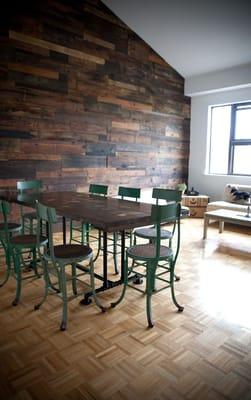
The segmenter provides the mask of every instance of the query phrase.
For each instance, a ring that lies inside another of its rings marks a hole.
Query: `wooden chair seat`
[[[17,231],[21,229],[21,225],[16,223],[7,223],[7,226],[6,227],[9,232],[13,231]],[[4,223],[0,223],[0,231],[4,231],[5,229],[5,225]]]
[[[134,233],[135,234],[139,237],[151,240],[152,239],[156,239],[157,237],[157,232],[156,227],[148,227],[144,228],[140,228],[135,230]],[[169,231],[164,229],[161,229],[160,236],[161,234],[161,239],[171,239],[173,235],[172,232]]]
[[[20,246],[24,247],[27,246],[27,248],[30,247],[36,246],[37,244],[37,236],[35,235],[18,235],[20,236],[16,236],[10,239],[10,243],[15,246]],[[47,242],[47,238],[45,237],[40,237],[40,241],[41,245],[42,245]]]
[[[36,212],[28,212],[23,214],[23,218],[31,220],[33,220],[37,219],[37,217]]]
[[[126,250],[129,257],[145,260],[155,259],[156,257],[156,246],[153,244],[148,243],[146,244],[136,245]],[[173,254],[172,249],[166,246],[160,246],[160,253],[159,260],[164,259],[165,259],[172,256]]]
[[[66,245],[60,245],[54,246],[54,254],[56,258],[65,259],[77,258],[82,257],[86,257],[91,256],[92,252],[92,250],[89,246],[83,245],[72,244],[68,244]]]

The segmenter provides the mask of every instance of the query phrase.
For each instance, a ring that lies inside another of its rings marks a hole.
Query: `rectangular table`
[[[204,228],[203,239],[207,239],[207,231],[209,223],[210,220],[214,220],[219,221],[219,233],[222,233],[224,229],[224,222],[227,222],[239,225],[247,226],[251,227],[251,218],[246,216],[246,213],[243,213],[239,211],[235,211],[223,209],[217,209],[219,210],[209,211],[204,214]]]
[[[25,194],[19,194],[15,191],[1,191],[0,198],[9,202],[20,204],[26,206],[35,206],[36,200],[50,207],[55,208],[58,215],[63,217],[63,240],[66,244],[66,219],[80,220],[91,224],[95,227],[103,231],[103,276],[95,275],[104,282],[101,287],[96,291],[103,291],[122,283],[124,278],[123,275],[123,269],[121,266],[121,273],[120,279],[116,281],[108,280],[107,273],[107,233],[112,232],[121,232],[121,265],[123,266],[125,258],[125,230],[141,226],[148,225],[151,223],[151,204],[123,200],[115,198],[99,196],[85,193],[69,192],[48,192]],[[89,293],[85,296],[85,301],[88,302]]]

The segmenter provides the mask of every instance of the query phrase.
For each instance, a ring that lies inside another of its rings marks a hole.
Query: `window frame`
[[[235,146],[246,146],[251,145],[251,133],[250,135],[250,139],[236,139],[236,115],[239,107],[246,106],[251,109],[251,101],[244,102],[229,104],[224,104],[211,106],[210,131],[210,135],[209,158],[209,174],[216,175],[222,175],[222,173],[210,173],[211,159],[211,153],[212,147],[211,149],[212,135],[212,121],[213,109],[220,107],[229,106],[231,107],[230,126],[229,144],[228,155],[228,166],[226,175],[243,176],[251,176],[251,174],[242,174],[233,172],[234,162],[234,156]]]

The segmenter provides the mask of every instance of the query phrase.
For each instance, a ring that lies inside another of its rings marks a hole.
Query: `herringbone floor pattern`
[[[98,399],[123,400],[128,399],[181,400],[185,399],[214,400],[224,400],[228,399],[251,400],[251,242],[249,229],[228,227],[223,234],[219,235],[216,227],[210,227],[207,241],[202,241],[202,219],[187,219],[182,222],[182,246],[176,272],[182,277],[176,284],[177,299],[186,308],[182,314],[178,313],[171,301],[169,291],[165,290],[153,296],[153,313],[156,326],[152,329],[147,328],[144,296],[129,287],[124,303],[102,315],[94,305],[80,306],[78,297],[69,304],[69,323],[67,332],[60,332],[59,327],[61,312],[61,300],[51,295],[40,310],[33,312],[33,305],[40,300],[43,293],[43,279],[24,283],[21,302],[17,307],[11,307],[15,286],[13,277],[0,291],[0,374],[1,380],[0,399],[24,400],[39,399],[89,400]],[[116,288],[101,295],[103,301],[109,302],[117,296],[122,288]],[[4,263],[1,257],[1,273],[2,277]]]

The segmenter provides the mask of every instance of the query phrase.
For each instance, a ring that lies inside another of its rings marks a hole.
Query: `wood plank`
[[[50,70],[45,68],[41,68],[32,66],[15,63],[8,63],[8,69],[14,71],[16,71],[26,73],[31,75],[40,76],[46,78],[54,79],[58,80],[59,78],[59,73],[56,71]]]
[[[10,30],[9,33],[9,37],[12,39],[20,40],[20,41],[42,47],[46,49],[55,51],[59,53],[61,53],[74,57],[92,62],[99,64],[104,64],[105,60],[99,57],[96,57],[78,50],[74,49],[68,48],[64,46],[54,43],[40,39],[17,32]]]
[[[104,40],[91,34],[87,32],[84,32],[83,36],[84,40],[85,40],[103,47],[113,50],[115,49],[115,45],[114,44]]]

